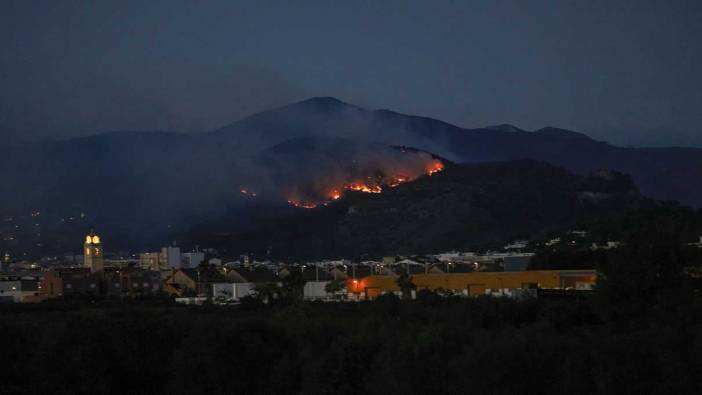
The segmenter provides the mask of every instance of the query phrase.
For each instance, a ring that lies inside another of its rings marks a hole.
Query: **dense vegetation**
[[[417,300],[401,300],[388,294],[371,303],[302,303],[298,292],[285,292],[270,305],[252,298],[235,307],[180,307],[168,301],[54,301],[36,305],[0,305],[0,347],[3,363],[0,373],[0,395],[47,392],[60,394],[167,393],[175,394],[282,393],[317,394],[394,393],[587,394],[698,393],[702,392],[702,248],[691,245],[702,232],[702,211],[661,205],[589,223],[587,238],[542,249],[532,264],[533,268],[596,267],[601,273],[596,292],[589,299],[571,300],[542,299],[521,301],[483,297],[475,299],[446,298],[421,290]],[[592,251],[590,242],[621,241],[620,248]],[[574,192],[584,184],[601,181],[563,174],[564,180],[572,179]],[[403,289],[412,287],[411,277],[397,280]],[[289,280],[283,289],[299,289],[300,283]],[[587,189],[613,187],[608,183],[598,186],[587,185]],[[515,180],[514,192],[522,187]]]
[[[691,233],[698,231],[699,212],[684,209],[643,211],[623,216],[620,220],[633,222],[629,228],[609,227],[624,230],[622,248],[601,253],[602,275],[595,294],[584,300],[560,300],[544,299],[521,301],[483,297],[475,299],[446,298],[421,290],[416,300],[401,300],[389,294],[365,303],[302,303],[292,291],[267,306],[253,298],[236,307],[184,307],[162,302],[51,302],[38,305],[0,305],[0,346],[4,363],[0,373],[1,393],[51,392],[61,394],[139,393],[206,394],[246,393],[353,394],[358,393],[489,394],[639,394],[700,393],[702,389],[702,299],[700,277],[702,249],[688,245]],[[397,280],[403,288],[412,286],[410,277]],[[291,280],[290,289],[300,286]]]
[[[326,207],[302,211],[296,216],[259,222],[249,227],[238,227],[235,218],[224,217],[216,223],[209,222],[193,232],[194,244],[213,246],[226,255],[234,256],[244,253],[270,254],[273,258],[294,259],[341,257],[360,258],[399,254],[432,253],[456,249],[467,250],[486,246],[499,247],[511,239],[528,235],[537,237],[550,231],[567,229],[580,221],[603,218],[615,213],[659,204],[641,196],[630,178],[618,172],[599,172],[586,176],[575,175],[563,169],[538,161],[523,160],[473,165],[454,165],[431,177],[425,177],[379,194],[350,194]]]
[[[0,178],[4,185],[0,199],[0,251],[16,256],[34,252],[50,255],[81,251],[74,242],[93,228],[108,240],[111,251],[155,249],[173,240],[172,233],[185,230],[196,224],[220,216],[229,205],[236,209],[233,226],[246,227],[247,223],[238,219],[249,211],[239,193],[241,186],[257,189],[260,196],[276,186],[277,177],[269,177],[268,166],[261,167],[255,159],[262,153],[266,162],[288,165],[302,175],[312,167],[326,168],[330,162],[319,162],[320,157],[342,157],[337,145],[324,145],[311,156],[309,149],[292,152],[280,149],[303,139],[340,138],[363,144],[369,142],[416,147],[464,164],[527,158],[544,161],[582,175],[604,167],[630,174],[646,196],[658,199],[672,199],[694,205],[702,205],[702,184],[693,181],[701,178],[702,150],[693,148],[621,148],[593,140],[582,134],[553,128],[529,132],[510,126],[467,130],[434,119],[404,115],[385,110],[370,111],[330,98],[314,98],[282,108],[264,112],[231,124],[213,133],[186,134],[166,132],[116,132],[62,141],[50,141],[5,148],[0,155]],[[40,219],[29,215],[36,211],[43,213]]]
[[[531,259],[530,269],[597,269],[604,273],[609,273],[616,268],[624,268],[626,264],[631,263],[624,271],[630,275],[643,272],[645,268],[664,262],[666,266],[678,271],[686,264],[694,265],[699,262],[702,250],[694,246],[702,235],[702,211],[673,205],[661,205],[659,206],[620,213],[607,218],[589,221],[580,225],[580,229],[587,231],[587,236],[579,237],[575,235],[561,234],[559,243],[552,246],[535,246],[537,254]],[[594,249],[593,244],[603,246],[610,241],[614,241],[621,245],[616,250]],[[615,262],[625,262],[617,266]]]
[[[196,308],[140,305],[86,306],[51,304],[15,307],[4,306],[0,312],[0,343],[4,364],[0,372],[1,394],[43,392],[63,394],[133,393],[214,394],[241,393],[431,393],[555,394],[566,393],[699,393],[702,370],[702,304],[699,299],[685,299],[684,303],[650,305],[644,312],[599,305],[594,301],[566,302],[539,300],[523,302],[488,299],[444,299],[424,294],[422,300],[409,302],[387,297],[372,303],[348,304],[298,304],[250,310],[239,308]]]

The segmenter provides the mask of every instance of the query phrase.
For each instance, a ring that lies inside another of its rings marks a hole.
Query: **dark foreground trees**
[[[700,229],[686,225],[690,216],[665,213],[623,228],[631,231],[616,238],[623,241],[623,248],[596,256],[602,274],[596,295],[588,300],[536,300],[516,301],[486,297],[466,299],[419,289],[416,300],[402,300],[393,294],[384,295],[370,303],[305,303],[300,301],[300,277],[292,276],[284,284],[256,290],[276,301],[265,304],[254,298],[236,307],[188,307],[150,303],[114,304],[83,301],[46,303],[38,305],[0,305],[0,394],[41,393],[64,394],[168,393],[173,394],[467,394],[702,394],[702,295],[700,281],[702,249],[690,245],[690,236]],[[408,275],[398,281],[406,296],[414,287]]]
[[[261,305],[253,309],[232,308],[129,305],[70,305],[55,303],[33,306],[3,306],[0,310],[0,347],[3,363],[0,373],[0,393],[170,393],[175,394],[284,393],[478,393],[504,394],[593,393],[699,393],[702,374],[702,302],[693,298],[674,306],[654,304],[644,312],[617,311],[616,305],[603,312],[596,301],[567,302],[540,300],[521,302],[499,299],[434,298],[423,294],[417,301],[405,301],[391,295],[372,303],[344,304],[329,303],[309,304],[298,303],[276,307]]]

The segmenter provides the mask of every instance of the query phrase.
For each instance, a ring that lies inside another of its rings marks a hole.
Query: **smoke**
[[[324,137],[308,138],[289,140],[262,155],[261,160],[270,177],[278,195],[293,205],[310,208],[341,198],[349,191],[378,193],[443,169],[443,162],[428,153],[409,148],[388,146],[383,144],[362,142],[352,140]]]
[[[427,172],[434,160],[430,154],[410,149],[393,148],[390,144],[410,146],[426,138],[416,133],[413,125],[384,112],[367,111],[332,99],[314,99],[253,116],[211,133],[147,133],[129,132],[111,133],[46,144],[33,144],[9,151],[0,159],[1,171],[9,192],[2,199],[3,213],[10,215],[36,209],[61,218],[85,213],[91,224],[109,232],[131,235],[136,238],[167,241],[169,233],[220,217],[227,212],[236,213],[233,220],[255,217],[255,212],[270,212],[271,207],[287,206],[287,200],[322,204],[357,189],[382,190],[418,177]]]

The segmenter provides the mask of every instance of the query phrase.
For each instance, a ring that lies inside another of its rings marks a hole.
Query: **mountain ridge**
[[[581,133],[555,128],[543,128],[536,131],[515,130],[509,125],[498,128],[465,129],[430,117],[406,115],[388,110],[367,110],[330,97],[310,99],[256,114],[210,132],[199,133],[119,131],[73,139],[35,143],[6,149],[0,155],[0,179],[4,181],[5,193],[0,196],[0,215],[7,217],[27,216],[32,211],[52,212],[59,218],[85,213],[94,225],[120,229],[119,233],[149,240],[150,245],[171,237],[165,235],[209,216],[215,216],[233,204],[239,204],[239,189],[243,186],[258,188],[261,197],[277,188],[270,171],[256,161],[259,155],[274,146],[299,138],[342,138],[362,145],[372,143],[395,147],[411,147],[459,164],[507,161],[528,158],[549,163],[582,175],[602,168],[613,169],[632,176],[644,195],[661,200],[676,200],[688,205],[702,206],[702,148],[632,148],[618,147],[592,139]],[[321,156],[335,157],[334,147],[315,151]],[[301,154],[290,161],[302,163],[310,159]]]
[[[347,257],[364,258],[400,254],[429,253],[448,250],[500,246],[511,239],[546,234],[550,231],[562,231],[583,221],[594,220],[625,210],[657,206],[656,202],[642,197],[630,178],[618,172],[597,172],[587,176],[580,176],[544,162],[526,159],[513,161],[449,166],[444,171],[378,194],[351,193],[327,206],[310,209],[300,209],[297,214],[284,218],[262,221],[244,230],[232,228],[227,216],[213,223],[202,224],[192,232],[193,243],[209,242],[224,253],[232,256],[248,253],[263,256],[272,252],[271,257],[283,259],[316,259],[326,257]]]

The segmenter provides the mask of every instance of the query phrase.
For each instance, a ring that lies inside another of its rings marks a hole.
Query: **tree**
[[[346,288],[346,281],[343,279],[334,279],[326,284],[325,287],[325,292],[332,295],[334,297],[335,297]]]
[[[304,295],[304,288],[306,281],[303,276],[301,267],[294,267],[289,269],[289,274],[282,278],[282,288],[281,290],[284,298],[290,301],[299,301],[303,299]]]
[[[689,215],[682,215],[676,212],[655,212],[631,222],[632,227],[623,235],[621,247],[611,252],[605,265],[602,269],[603,274],[598,280],[600,295],[606,303],[615,302],[619,305],[630,303],[644,307],[673,294],[681,295],[688,290],[689,277],[686,273],[699,264],[699,250],[687,244],[697,230],[689,225]]]
[[[396,283],[400,289],[402,293],[402,298],[406,300],[412,298],[412,291],[416,289],[416,285],[412,282],[412,277],[405,273],[403,273],[396,279]]]
[[[255,298],[265,304],[272,303],[273,300],[278,298],[281,290],[277,283],[258,283],[254,285],[254,294]]]

